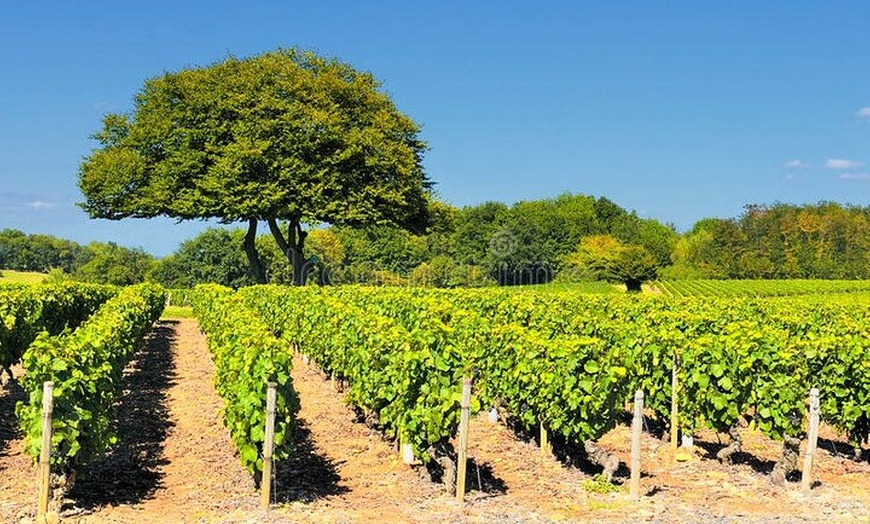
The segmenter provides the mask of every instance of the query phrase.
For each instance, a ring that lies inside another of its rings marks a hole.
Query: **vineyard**
[[[584,446],[594,458],[601,456],[593,442],[616,424],[635,389],[644,390],[652,419],[665,426],[670,423],[672,370],[676,369],[680,429],[689,434],[702,427],[734,435],[737,425],[747,419],[765,435],[784,442],[784,459],[788,459],[804,431],[807,393],[812,386],[820,389],[823,418],[848,438],[858,457],[870,431],[870,370],[867,307],[805,304],[798,299],[786,302],[692,298],[662,300],[655,297],[597,296],[476,291],[389,290],[347,287],[334,290],[259,287],[243,290],[246,300],[264,316],[272,329],[314,359],[327,374],[349,382],[348,401],[377,420],[389,436],[411,444],[423,460],[455,434],[459,414],[458,392],[461,376],[476,376],[476,408],[493,406],[528,429],[541,425],[571,443]],[[795,465],[785,461],[777,469],[780,484]],[[731,452],[741,449],[737,440]]]
[[[693,281],[692,286],[667,288],[670,295],[577,294],[566,290],[446,290],[356,287],[335,288],[256,286],[235,291],[215,285],[200,286],[185,295],[206,337],[214,366],[213,387],[223,399],[222,419],[240,465],[262,485],[265,455],[267,382],[276,384],[274,460],[291,463],[299,450],[300,404],[307,402],[294,387],[295,357],[327,376],[365,425],[414,456],[405,458],[453,488],[458,467],[455,445],[460,422],[463,379],[472,379],[471,414],[486,413],[514,433],[552,441],[560,456],[581,454],[601,474],[599,486],[618,486],[622,461],[611,436],[624,422],[634,391],[643,390],[649,438],[667,439],[672,425],[683,435],[725,440],[709,459],[727,464],[747,461],[755,448],[742,441],[747,429],[778,445],[778,460],[768,472],[771,483],[783,487],[799,468],[800,443],[807,435],[807,398],[810,388],[819,388],[821,418],[854,462],[865,461],[870,428],[870,312],[862,300],[819,300],[808,282],[745,284],[743,293],[736,282]],[[35,458],[40,454],[42,383],[52,380],[55,390],[51,464],[55,489],[62,494],[99,458],[124,438],[112,425],[113,408],[123,388],[123,371],[168,300],[164,289],[146,284],[120,289],[95,286],[13,286],[1,286],[0,360],[7,369],[18,364],[26,397],[15,409],[26,453]],[[819,289],[829,297],[860,296],[863,283],[830,282]]]
[[[799,279],[779,280],[711,280],[700,279],[694,280],[659,281],[652,284],[653,289],[661,293],[677,297],[696,296],[721,297],[763,297],[823,295],[866,292],[870,291],[870,281],[864,280],[803,280]]]

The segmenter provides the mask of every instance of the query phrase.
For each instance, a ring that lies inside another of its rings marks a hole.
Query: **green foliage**
[[[870,270],[867,261],[870,254],[870,208],[841,206],[834,203],[822,202],[814,205],[797,206],[788,204],[777,204],[770,206],[750,205],[740,218],[732,220],[708,219],[701,221],[676,244],[673,257],[674,262],[687,264],[700,270],[705,278],[772,279],[870,279]]]
[[[189,318],[195,318],[195,315],[193,313],[192,307],[188,306],[166,306],[161,317],[162,318],[170,319]]]
[[[421,167],[426,144],[419,138],[419,126],[396,108],[372,74],[355,70],[352,66],[305,51],[286,49],[241,59],[232,57],[210,66],[180,70],[147,80],[137,97],[131,115],[106,115],[102,130],[95,135],[100,144],[81,164],[78,182],[86,201],[81,204],[92,218],[114,218],[167,216],[179,219],[217,218],[225,222],[248,222],[252,237],[257,221],[267,220],[282,252],[292,261],[294,272],[300,271],[304,250],[300,224],[326,223],[353,227],[387,223],[422,234],[428,223],[430,184]],[[278,227],[277,220],[289,221],[288,249]],[[246,246],[253,262],[258,256],[253,245]],[[257,264],[252,262],[252,270],[259,280]]]
[[[655,282],[656,288],[664,294],[675,296],[747,297],[777,297],[827,295],[848,293],[855,294],[870,291],[870,280],[803,280],[799,279],[781,280],[717,280],[695,279],[693,280],[663,280]]]
[[[288,341],[294,341],[326,372],[350,383],[347,401],[375,417],[388,435],[412,444],[417,454],[426,458],[429,448],[454,436],[458,421],[458,390],[462,376],[476,375],[474,405],[497,405],[530,430],[540,424],[575,444],[598,438],[615,425],[632,393],[639,388],[645,392],[645,406],[656,420],[669,423],[672,369],[676,366],[681,428],[690,431],[704,426],[723,433],[747,416],[768,437],[801,436],[809,387],[821,389],[823,417],[855,443],[867,442],[870,429],[870,370],[866,326],[870,319],[865,300],[820,306],[819,302],[801,297],[764,300],[579,294],[574,292],[493,289],[457,290],[345,287],[334,289],[292,289],[269,286],[242,289],[245,302],[258,311],[272,330]]]
[[[607,282],[597,281],[582,281],[562,282],[558,281],[552,283],[543,285],[527,287],[521,286],[513,288],[519,290],[532,290],[539,293],[566,293],[597,294],[610,294],[623,292],[616,286]]]
[[[190,288],[202,283],[214,283],[234,288],[256,283],[249,274],[247,260],[241,246],[244,235],[243,231],[239,229],[210,228],[193,238],[182,243],[176,252],[157,263],[155,269],[150,273],[150,278],[168,287],[175,288]]]
[[[535,284],[547,283],[561,273],[561,281],[581,281],[593,278],[589,272],[579,272],[566,259],[586,236],[607,235],[621,243],[643,246],[651,253],[657,266],[670,264],[671,249],[677,236],[673,229],[652,220],[643,220],[605,199],[565,193],[554,198],[519,202],[510,207],[500,202],[488,202],[459,210],[438,202],[430,202],[430,211],[433,221],[425,237],[415,236],[395,228],[386,227],[339,231],[345,251],[345,271],[340,282],[371,283],[375,271],[385,270],[408,277],[410,281],[440,287],[473,287],[494,282],[504,285]]]
[[[482,287],[495,285],[497,281],[490,277],[482,266],[459,265],[450,257],[443,255],[434,256],[429,262],[423,262],[411,271],[409,275],[409,284],[416,286],[446,288],[463,287]]]
[[[455,227],[451,242],[451,253],[459,264],[464,264],[483,266],[492,269],[490,243],[493,236],[503,226],[509,211],[509,207],[503,203],[490,201],[476,206],[466,207],[459,211],[455,220]]]
[[[655,257],[643,246],[624,246],[615,238],[609,235],[596,235],[582,238],[578,250],[564,257],[566,267],[558,280],[568,282],[594,279],[625,283],[628,292],[640,292],[641,283],[656,278],[657,264]]]
[[[186,69],[147,80],[131,115],[106,115],[103,130],[95,135],[101,146],[82,163],[79,182],[86,199],[82,206],[93,217],[110,218],[168,216],[179,218],[218,218],[232,222],[252,218],[275,218],[334,223],[359,224],[388,220],[405,223],[426,210],[425,180],[420,163],[425,145],[417,138],[418,126],[396,109],[373,76],[336,60],[325,59],[310,52],[287,49],[241,59],[233,57],[206,67]]]
[[[25,284],[36,284],[44,281],[49,277],[44,273],[24,271],[7,270],[0,272],[0,284],[12,283]]]
[[[87,248],[71,241],[57,238],[48,235],[38,234],[28,235],[20,231],[11,229],[4,229],[0,234],[0,268],[45,273],[54,268],[59,268],[69,274],[86,262],[90,255]]]
[[[562,277],[558,280],[563,281],[610,280],[612,268],[617,253],[625,247],[615,238],[609,235],[595,235],[582,238],[576,251],[565,256],[563,273],[570,273]]]
[[[7,369],[19,361],[25,350],[41,328],[41,319],[42,311],[40,302],[30,286],[3,284],[0,288],[0,370]]]
[[[153,261],[152,257],[140,249],[131,249],[119,246],[114,243],[102,243],[94,242],[87,246],[83,246],[71,241],[40,234],[28,235],[16,230],[7,229],[0,232],[0,268],[41,272],[33,275],[34,281],[49,278],[53,283],[71,279],[102,284],[127,285],[144,281]]]
[[[616,253],[610,265],[609,272],[611,279],[625,283],[628,292],[641,292],[641,283],[656,278],[657,272],[656,260],[643,246],[627,246]]]
[[[293,451],[292,433],[300,403],[292,384],[292,352],[285,340],[277,339],[256,313],[244,305],[240,295],[227,288],[213,284],[196,286],[192,294],[195,314],[207,337],[209,348],[216,366],[215,388],[227,403],[223,411],[224,421],[236,446],[242,463],[250,473],[262,470],[262,449],[265,438],[266,396],[268,382],[275,382],[277,386],[275,421],[275,445],[274,456],[276,460],[286,459]]]
[[[140,249],[131,249],[120,246],[112,242],[104,243],[93,242],[88,247],[92,255],[87,263],[77,268],[73,274],[73,278],[86,282],[124,286],[144,282],[154,263],[153,257]]]
[[[240,291],[285,340],[298,342],[301,351],[313,359],[323,370],[339,379],[349,381],[348,401],[366,413],[372,413],[389,435],[411,445],[418,456],[428,459],[427,451],[431,445],[445,442],[454,435],[459,421],[459,406],[462,376],[469,370],[458,348],[444,343],[451,329],[438,318],[419,318],[414,325],[402,325],[382,314],[384,310],[374,304],[350,303],[348,293],[361,288],[339,288],[334,291],[324,288],[304,288],[297,291],[273,286],[258,286]]]
[[[164,304],[163,288],[152,284],[141,284],[120,290],[74,331],[65,330],[55,336],[44,330],[33,342],[24,354],[23,365],[25,372],[21,385],[28,394],[28,400],[17,403],[16,412],[26,439],[26,452],[35,458],[39,455],[41,443],[41,415],[43,382],[54,381],[54,409],[52,423],[52,462],[66,473],[98,457],[117,441],[117,436],[109,423],[115,402],[122,389],[123,369],[137,349],[142,338],[159,316]],[[69,304],[75,301],[58,300],[59,303]]]
[[[612,483],[613,482],[608,481],[604,475],[599,474],[590,479],[581,480],[581,487],[584,491],[592,493],[605,494],[621,491],[621,487]]]
[[[370,282],[376,271],[387,271],[399,275],[405,275],[427,258],[427,246],[424,239],[398,228],[386,226],[379,226],[362,229],[342,228],[335,230],[338,239],[344,247],[345,252],[343,273],[344,279],[341,283],[351,283]]]
[[[115,294],[116,290],[110,287],[67,283],[38,285],[10,284],[0,285],[0,368],[8,368],[19,361],[27,348],[40,331],[44,330],[54,336],[65,329],[74,329],[93,313],[98,307]]]

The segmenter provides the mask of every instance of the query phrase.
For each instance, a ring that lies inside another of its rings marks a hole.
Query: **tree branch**
[[[280,250],[287,256],[289,252],[288,250],[289,246],[288,243],[278,225],[276,219],[270,219],[267,221],[270,230]]]

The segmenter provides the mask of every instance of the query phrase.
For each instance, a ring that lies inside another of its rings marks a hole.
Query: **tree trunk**
[[[630,279],[625,281],[626,289],[628,293],[640,293],[642,290],[642,281]]]
[[[278,226],[276,219],[269,219],[268,224],[271,232],[280,250],[284,253],[291,265],[293,273],[294,285],[300,286],[305,284],[306,275],[310,269],[306,264],[306,259],[304,255],[304,244],[307,232],[303,231],[300,223],[298,219],[291,219],[288,225],[288,235],[286,239]]]
[[[607,451],[592,440],[586,440],[584,443],[584,448],[587,454],[588,459],[592,462],[603,467],[603,474],[608,482],[612,482],[613,476],[617,470],[620,463],[618,458]]]
[[[801,440],[797,438],[786,436],[783,442],[783,450],[781,459],[775,465],[771,473],[771,482],[776,486],[784,486],[788,476],[797,466],[797,462],[799,453],[799,449]]]
[[[255,245],[257,225],[257,219],[250,218],[247,232],[244,238],[243,246],[249,263],[249,271],[251,275],[257,283],[263,284],[267,283],[265,270],[261,262]]]
[[[729,434],[731,438],[730,444],[726,447],[722,449],[717,453],[717,457],[721,462],[730,464],[732,459],[731,456],[741,450],[741,438],[738,429],[738,423],[736,422],[729,428]]]

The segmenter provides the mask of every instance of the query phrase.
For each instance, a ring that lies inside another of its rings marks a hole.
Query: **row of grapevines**
[[[870,435],[870,313],[865,304],[842,303],[821,304],[810,301],[792,300],[774,302],[776,307],[766,320],[778,326],[789,335],[789,343],[781,350],[797,361],[793,374],[803,378],[803,386],[817,387],[820,392],[822,417],[839,431],[847,434],[852,444],[857,447],[867,442]]]
[[[670,410],[671,390],[671,371],[675,358],[678,364],[679,377],[686,399],[682,404],[683,424],[689,428],[703,422],[722,430],[730,426],[742,412],[748,389],[747,380],[739,380],[731,374],[737,367],[726,364],[736,349],[727,341],[739,339],[728,330],[737,327],[732,321],[743,316],[741,306],[721,307],[725,304],[708,307],[689,301],[671,301],[642,297],[579,297],[575,295],[495,295],[476,293],[466,299],[478,310],[505,324],[520,324],[535,332],[557,340],[569,334],[582,334],[599,338],[609,347],[621,348],[633,388],[644,389],[646,404],[656,417],[665,421]]]
[[[166,290],[167,299],[166,304],[167,306],[186,307],[191,306],[191,300],[192,290],[188,288],[170,288]]]
[[[258,309],[270,325],[287,340],[299,343],[301,351],[314,359],[325,372],[349,383],[348,401],[365,413],[373,415],[387,435],[411,445],[416,455],[429,461],[431,447],[443,444],[455,434],[459,421],[462,377],[470,372],[469,363],[459,348],[443,344],[449,327],[438,319],[430,317],[419,318],[414,326],[403,326],[376,311],[365,310],[339,298],[333,289],[295,289],[272,286],[260,286],[241,290],[252,306]]]
[[[26,450],[34,458],[39,455],[41,443],[41,411],[43,382],[54,381],[54,404],[52,446],[52,462],[66,474],[100,455],[118,440],[109,423],[116,398],[121,390],[123,369],[137,349],[139,343],[162,312],[164,297],[162,287],[150,284],[141,284],[120,290],[74,331],[52,336],[46,331],[39,334],[24,354],[23,363],[25,370],[22,386],[29,395],[28,401],[17,403],[16,412],[27,441]]]
[[[355,306],[366,315],[376,314],[390,318],[409,331],[424,326],[442,325],[439,329],[430,329],[430,346],[437,352],[459,352],[466,369],[472,366],[477,377],[476,390],[478,400],[488,404],[497,404],[529,428],[543,421],[549,428],[574,441],[595,440],[615,424],[627,383],[623,357],[594,337],[566,335],[558,340],[543,337],[516,324],[499,324],[470,311],[459,308],[446,295],[422,291],[345,287],[334,292],[343,303]]]
[[[677,360],[682,425],[688,429],[705,425],[722,432],[734,424],[741,415],[751,414],[761,431],[776,439],[801,434],[808,388],[819,387],[823,400],[823,415],[832,425],[849,434],[853,442],[866,441],[870,388],[867,327],[870,323],[865,305],[821,305],[799,298],[772,302],[741,299],[663,299],[655,297],[597,297],[569,295],[507,295],[486,291],[456,294],[449,299],[458,306],[471,304],[481,314],[505,323],[518,323],[552,338],[562,333],[586,334],[606,340],[609,345],[621,346],[631,354],[629,369],[635,384],[646,392],[648,404],[660,419],[666,420],[670,401],[670,373],[673,361]]]
[[[215,387],[226,403],[223,413],[224,423],[229,429],[243,465],[252,473],[263,472],[262,449],[265,438],[266,396],[268,382],[275,382],[277,386],[275,421],[275,445],[274,456],[278,461],[287,458],[292,451],[292,433],[299,407],[298,397],[293,387],[291,375],[292,355],[286,342],[276,338],[257,313],[245,306],[240,295],[228,288],[216,285],[201,285],[196,287],[190,295],[198,322],[207,336],[207,342],[216,366]]]
[[[575,440],[594,438],[613,423],[620,404],[636,388],[642,388],[655,417],[666,422],[670,410],[672,366],[677,365],[682,428],[690,430],[706,425],[721,433],[735,427],[741,417],[749,415],[764,433],[776,439],[801,435],[808,388],[820,387],[825,418],[857,443],[867,438],[870,383],[866,308],[855,305],[823,308],[798,298],[788,302],[704,298],[666,299],[659,297],[597,297],[568,294],[507,293],[493,289],[456,291],[344,288],[312,300],[311,291],[295,291],[288,304],[267,306],[286,316],[282,326],[304,341],[324,336],[322,332],[347,329],[357,334],[376,327],[385,316],[407,332],[424,332],[430,352],[460,355],[450,358],[466,372],[470,367],[478,371],[480,399],[486,402],[497,399],[528,426],[539,421]],[[333,350],[340,353],[369,342],[345,335]],[[338,356],[327,358],[332,373],[343,374],[343,366],[330,364]],[[406,351],[399,344],[379,350]],[[389,362],[391,356],[378,353],[380,361]]]
[[[41,330],[46,330],[53,336],[67,328],[74,329],[117,291],[114,287],[89,284],[62,283],[50,285],[0,285],[0,368],[8,368],[19,361],[27,348]]]
[[[41,315],[40,302],[29,286],[22,285],[0,287],[0,367],[8,370],[11,366],[19,361],[24,351],[39,331]]]
[[[659,281],[654,284],[660,291],[666,294],[678,296],[714,296],[761,297],[860,292],[870,291],[870,280],[806,280],[800,279],[778,280],[717,280],[701,279],[693,280]]]

